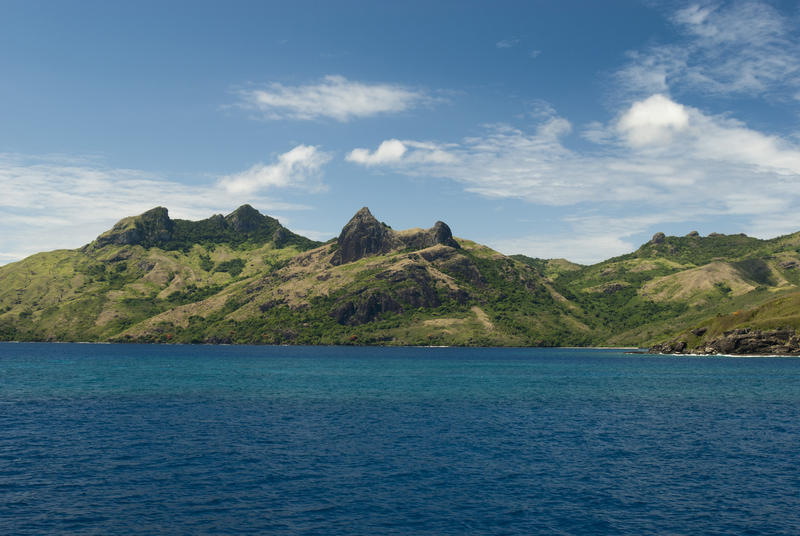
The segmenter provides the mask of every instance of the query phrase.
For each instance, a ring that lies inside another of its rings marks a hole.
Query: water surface
[[[617,350],[176,346],[45,344],[0,344],[0,533],[5,534],[606,534],[800,534],[800,358],[742,358],[632,355]]]

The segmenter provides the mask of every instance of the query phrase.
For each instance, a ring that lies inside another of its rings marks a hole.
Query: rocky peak
[[[332,263],[336,265],[352,262],[366,256],[387,253],[396,247],[398,243],[392,231],[384,224],[378,221],[371,213],[367,207],[362,207],[343,228],[337,240],[339,248],[334,255]]]
[[[652,244],[660,244],[665,242],[666,237],[664,233],[662,232],[658,232],[654,234],[649,243]]]
[[[436,244],[442,244],[459,249],[460,245],[454,240],[451,230],[447,224],[441,221],[437,221],[431,230],[432,231],[433,239]]]
[[[406,248],[413,249],[422,249],[437,245],[444,245],[459,249],[460,245],[453,239],[451,229],[443,222],[437,221],[432,228],[424,230],[406,231],[397,233],[398,238]]]
[[[260,212],[248,204],[244,204],[225,217],[225,220],[231,228],[237,232],[244,233],[254,231],[263,225],[265,218]]]
[[[339,248],[334,255],[331,262],[336,265],[355,261],[366,256],[384,254],[396,249],[411,249],[416,250],[423,249],[436,245],[445,245],[457,249],[461,247],[453,237],[448,225],[438,220],[432,228],[424,230],[418,229],[396,232],[383,223],[379,222],[371,213],[367,207],[363,207],[353,217],[343,229],[338,239]]]
[[[273,242],[277,248],[293,245],[304,251],[320,245],[319,243],[295,234],[281,226],[277,219],[262,214],[250,205],[245,204],[226,216],[217,214],[203,220],[193,221],[177,219],[171,220],[165,207],[157,207],[139,215],[121,220],[110,230],[102,234],[93,242],[85,247],[88,251],[110,245],[139,245],[146,248],[157,247],[168,249],[189,249],[195,244],[228,244],[235,246],[248,242],[259,244]]]
[[[102,247],[109,244],[118,245],[142,245],[147,246],[170,240],[175,227],[174,221],[169,218],[168,211],[165,207],[156,207],[136,216],[122,219],[110,230],[99,236],[95,242],[96,247]]]

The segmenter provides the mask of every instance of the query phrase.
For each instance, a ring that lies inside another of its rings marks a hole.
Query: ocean
[[[51,344],[0,343],[0,535],[113,534],[360,534],[553,534],[576,535],[619,534],[800,534],[800,359],[636,355],[619,350],[547,349],[298,347]]]

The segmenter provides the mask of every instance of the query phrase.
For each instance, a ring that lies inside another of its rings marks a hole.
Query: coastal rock
[[[800,337],[795,330],[789,329],[760,330],[745,328],[741,328],[728,331],[721,336],[705,342],[703,346],[690,350],[694,353],[714,355],[715,354],[746,355],[800,355]],[[654,353],[686,353],[686,341],[672,341],[655,345],[649,349]]]
[[[686,349],[687,345],[686,341],[672,341],[654,345],[648,350],[652,353],[667,354],[678,354],[683,353]]]

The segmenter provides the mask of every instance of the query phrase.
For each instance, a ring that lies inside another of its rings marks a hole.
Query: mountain
[[[684,237],[665,236],[660,232],[635,252],[575,270],[563,271],[554,276],[554,288],[584,310],[593,312],[605,328],[588,323],[600,332],[602,343],[646,346],[675,339],[688,331],[719,324],[716,319],[728,316],[739,319],[737,328],[757,326],[744,320],[750,318],[746,312],[760,310],[759,318],[765,321],[764,325],[797,328],[799,323],[765,312],[774,309],[771,303],[789,303],[788,309],[800,313],[797,307],[800,288],[800,232],[769,240],[762,240],[742,235],[725,235],[713,233],[705,238],[694,232]],[[715,334],[716,330],[708,330],[708,336]]]
[[[335,240],[320,244],[291,232],[274,219],[245,204],[227,216],[217,215],[202,221],[172,220],[162,206],[121,221],[81,249],[41,253],[0,268],[0,340],[311,344],[516,345],[647,345],[670,340],[708,323],[707,334],[715,333],[712,320],[736,314],[744,320],[746,311],[783,309],[768,304],[785,299],[790,312],[800,291],[800,233],[770,240],[733,235],[669,237],[659,233],[634,252],[587,267],[561,259],[535,259],[519,255],[508,257],[474,242],[454,237],[446,223],[436,222],[431,228],[397,231],[376,219],[366,207],[357,212]]]

